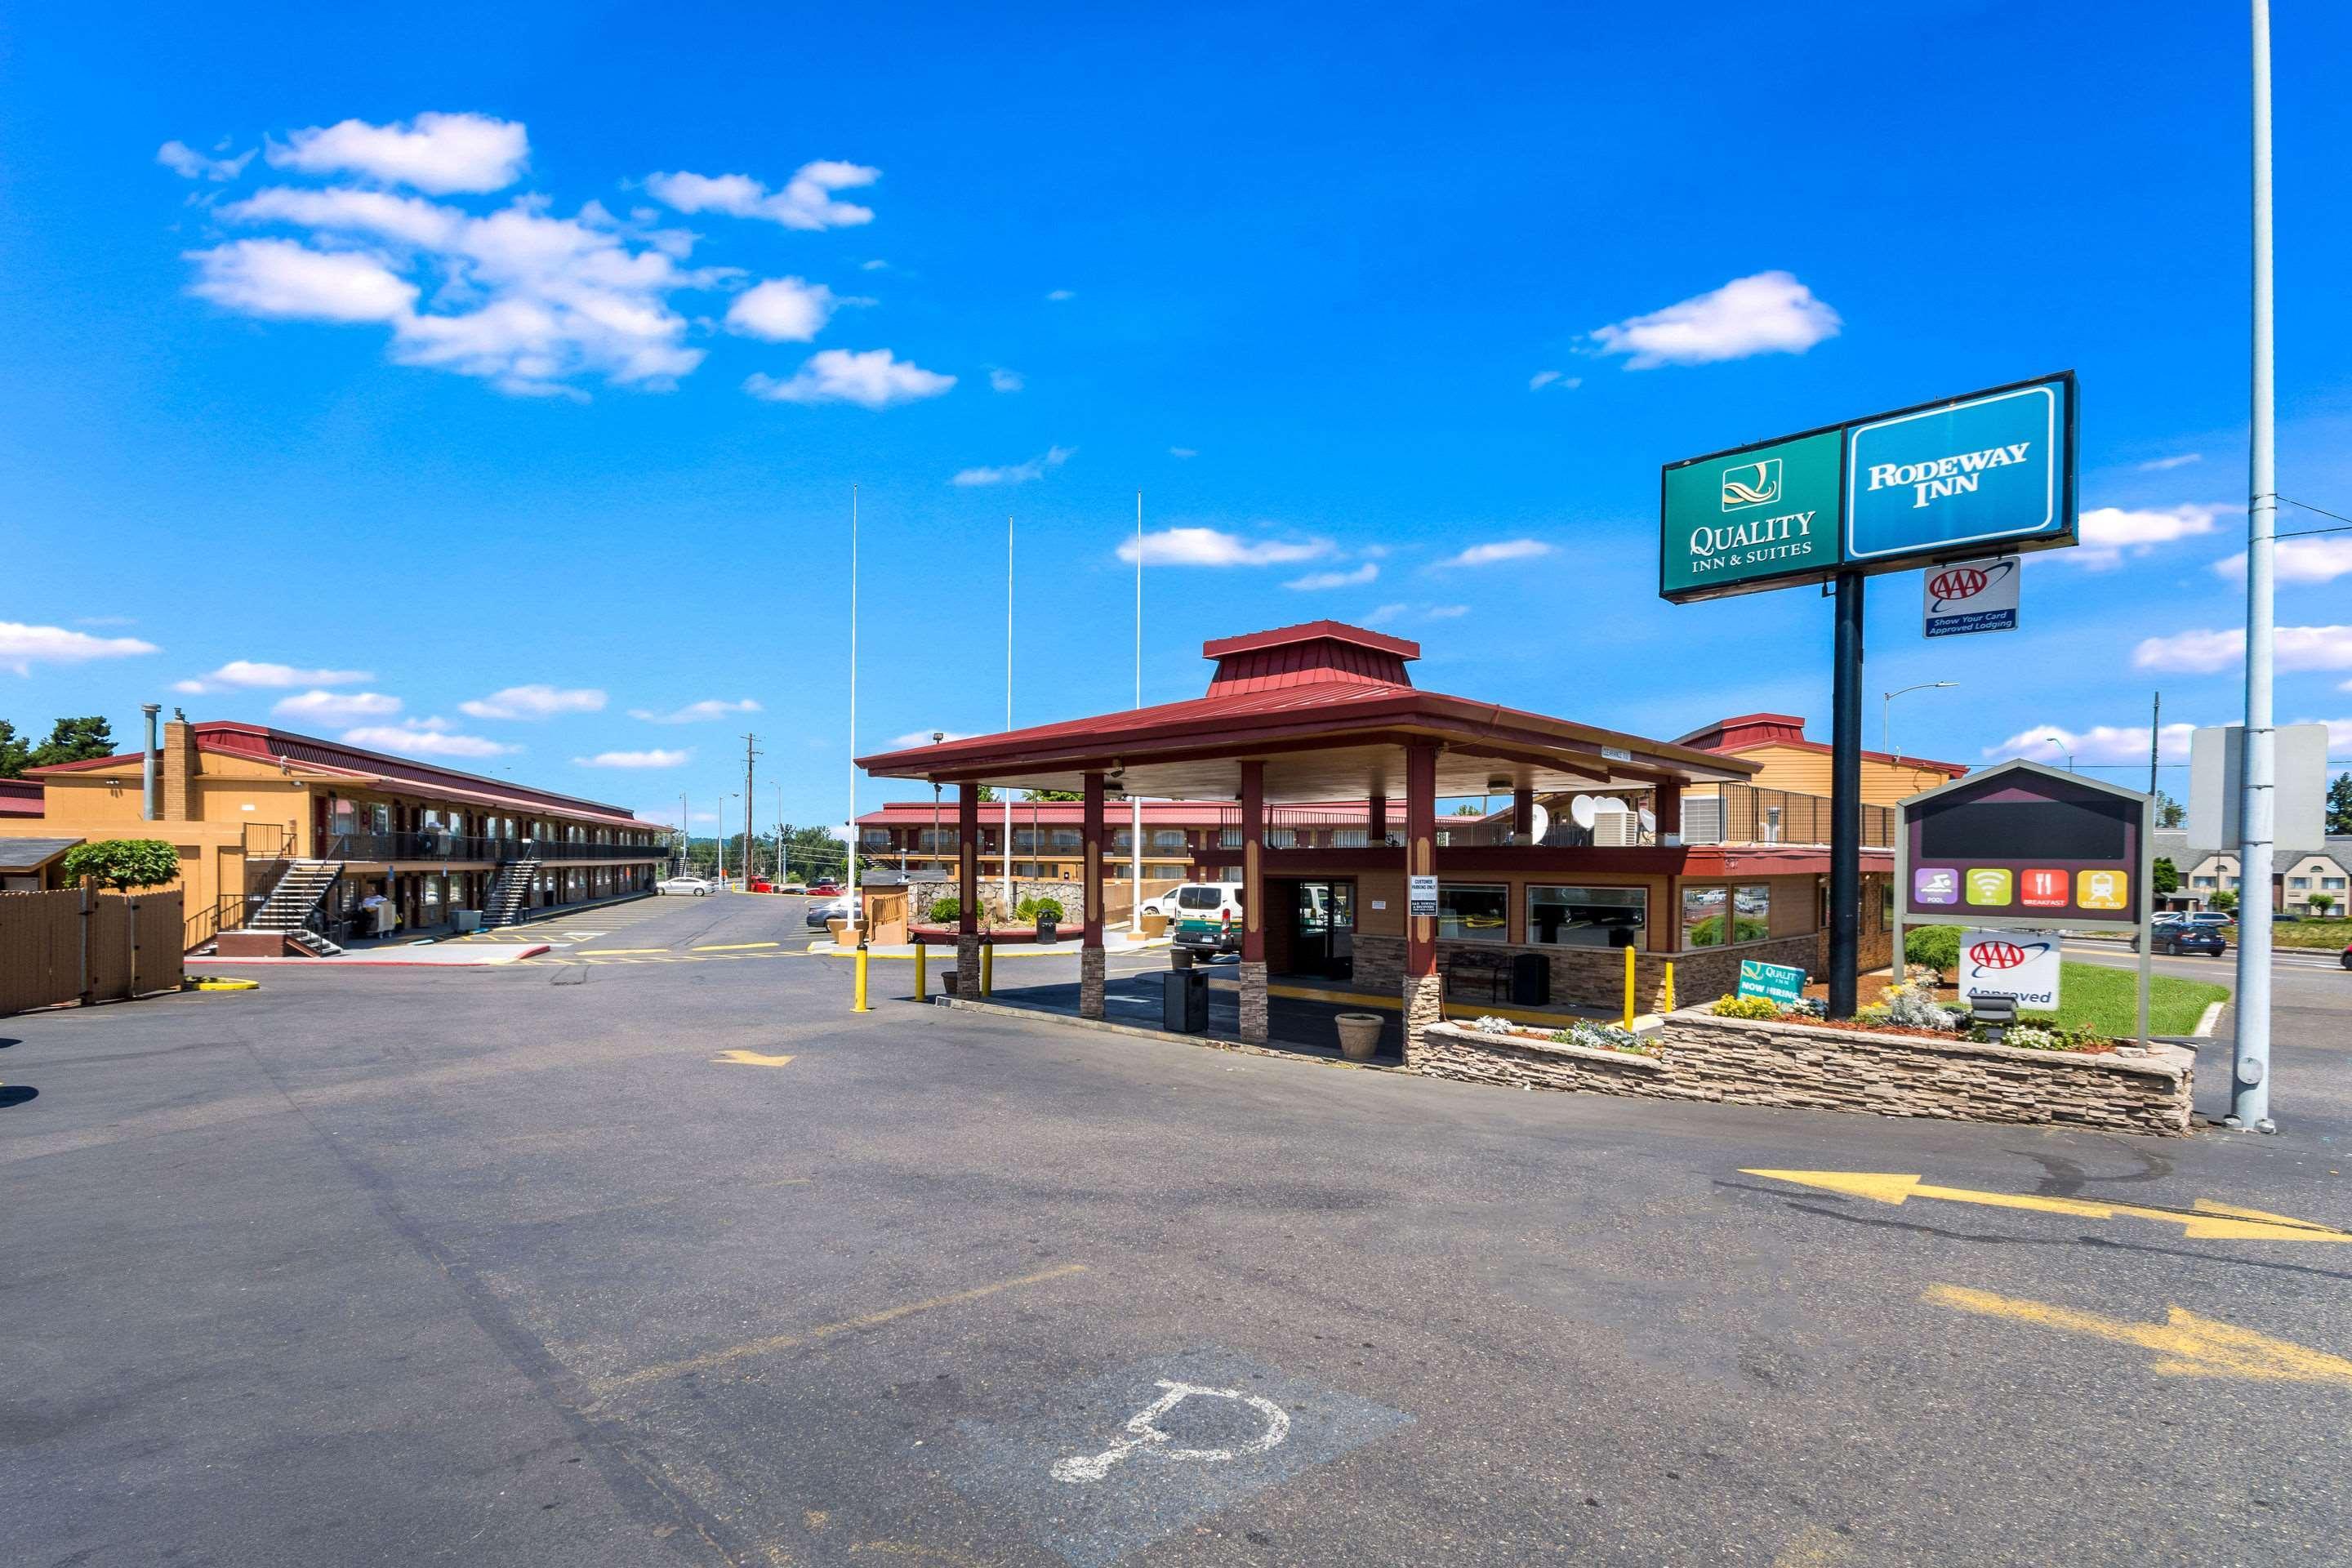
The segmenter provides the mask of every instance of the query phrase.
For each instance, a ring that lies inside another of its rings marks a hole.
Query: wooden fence
[[[71,890],[0,894],[0,1016],[79,1000],[87,1004],[179,989],[184,974],[182,945],[183,894],[177,889],[132,895]]]

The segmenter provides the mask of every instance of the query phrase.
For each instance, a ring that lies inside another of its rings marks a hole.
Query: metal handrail
[[[470,836],[428,830],[391,833],[349,833],[336,836],[321,847],[317,858],[344,861],[469,861],[501,865],[526,859],[543,861],[598,861],[665,859],[669,852],[660,844],[627,845]]]

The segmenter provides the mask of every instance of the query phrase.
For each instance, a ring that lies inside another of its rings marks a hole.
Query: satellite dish
[[[1641,828],[1645,833],[1654,832],[1656,826],[1656,820],[1654,813],[1650,808],[1644,807],[1638,810],[1638,817]]]
[[[1548,835],[1551,824],[1548,809],[1542,804],[1537,804],[1532,806],[1528,842],[1532,844],[1541,844]]]
[[[1580,794],[1571,798],[1570,811],[1572,821],[1580,828],[1589,830],[1593,826],[1597,816],[1596,808],[1592,797]]]

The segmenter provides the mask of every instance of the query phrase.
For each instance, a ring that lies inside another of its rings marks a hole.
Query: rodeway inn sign
[[[1880,573],[1972,555],[2036,550],[2074,543],[2074,377],[2067,373],[1666,466],[1662,472],[1661,595],[1678,602],[1824,580],[1841,572]]]

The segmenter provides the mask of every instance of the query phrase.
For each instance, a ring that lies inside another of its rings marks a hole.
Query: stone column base
[[[1268,967],[1265,962],[1252,963],[1244,961],[1238,965],[1239,991],[1239,1035],[1244,1042],[1265,1044],[1269,1035]]]
[[[981,941],[978,935],[960,935],[957,940],[956,959],[957,989],[960,997],[977,998],[981,992]]]
[[[1101,1019],[1107,1015],[1105,994],[1107,968],[1107,952],[1101,945],[1082,947],[1081,962],[1079,1012],[1082,1018]]]
[[[1439,973],[1422,976],[1405,975],[1402,984],[1403,1021],[1403,1062],[1409,1068],[1419,1066],[1423,1046],[1423,1030],[1442,1020],[1443,976]]]

